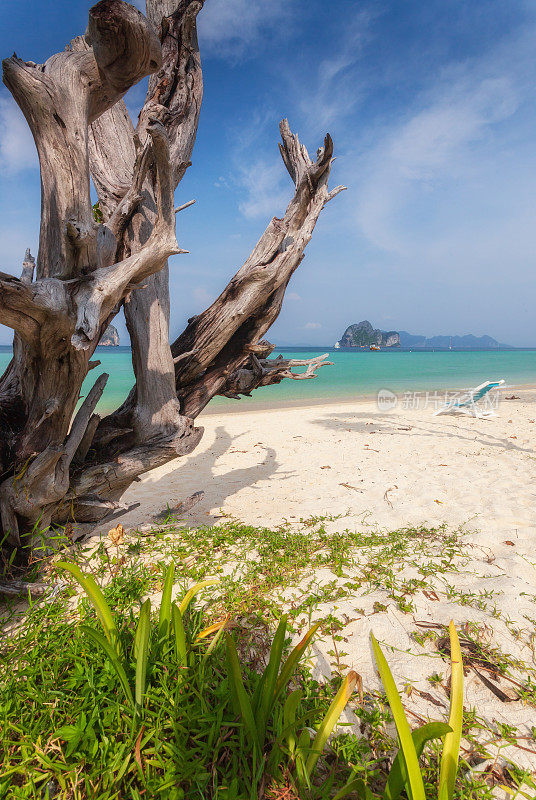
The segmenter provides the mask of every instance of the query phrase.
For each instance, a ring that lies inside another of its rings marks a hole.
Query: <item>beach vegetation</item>
[[[33,661],[20,662],[16,683],[29,676],[32,692],[39,687],[34,699],[46,706],[64,704],[66,694],[80,700],[79,713],[67,715],[58,728],[53,722],[62,716],[50,712],[46,745],[42,731],[33,750],[28,744],[16,750],[8,744],[23,732],[4,708],[4,720],[9,736],[4,743],[3,789],[13,786],[13,796],[31,797],[36,790],[44,796],[113,797],[111,778],[117,775],[121,789],[141,797],[150,786],[166,797],[183,797],[194,788],[212,797],[258,798],[268,779],[274,787],[283,775],[304,797],[321,798],[356,796],[371,800],[380,795],[347,765],[348,779],[341,785],[343,761],[335,769],[323,756],[330,737],[360,680],[352,670],[344,677],[326,711],[321,705],[315,714],[303,701],[307,693],[300,686],[299,665],[321,622],[314,624],[286,657],[287,616],[280,618],[263,671],[253,670],[241,658],[232,634],[224,629],[229,618],[200,629],[201,613],[188,614],[194,595],[217,582],[205,580],[188,589],[180,603],[171,601],[176,565],[170,564],[165,570],[158,620],[152,620],[150,599],[141,602],[137,624],[132,613],[116,617],[95,579],[71,562],[59,562],[55,568],[69,573],[86,593],[94,614],[71,632],[70,641],[77,640],[76,653],[65,654],[60,673],[65,684],[42,685],[43,670],[27,672]],[[453,748],[448,745],[453,728],[445,723],[429,723],[411,734],[391,672],[374,636],[373,648],[402,749],[392,763],[382,795],[387,800],[399,797],[404,785],[414,800],[425,797],[419,758],[428,740],[445,738],[438,798],[452,800],[462,715],[458,707],[455,723],[458,735]],[[102,760],[101,744],[117,769],[103,763],[99,780],[88,768],[89,762]],[[201,743],[222,744],[223,761],[209,764],[210,750]],[[117,744],[123,740],[129,727],[133,753]],[[113,747],[110,726],[114,724],[124,729]],[[462,703],[453,669],[453,694],[457,707]],[[189,782],[177,767],[181,761],[189,765]],[[48,689],[55,702],[44,701],[43,692]],[[202,756],[197,772],[191,761]],[[225,647],[216,648],[224,631]],[[318,719],[313,729],[306,724]]]
[[[448,799],[491,800],[494,785],[506,786],[514,794],[522,784],[532,786],[530,776],[510,759],[497,762],[496,746],[530,748],[532,741],[513,724],[489,726],[471,705],[463,709],[460,734],[460,691],[456,689],[456,672],[451,669],[433,691],[450,693],[450,717],[438,708],[436,728],[412,713],[410,698],[421,691],[410,682],[398,683],[397,702],[387,669],[395,644],[379,640],[373,646],[382,668],[383,688],[372,690],[356,677],[346,640],[351,620],[370,615],[372,631],[393,606],[402,581],[400,565],[411,554],[415,577],[421,562],[429,574],[433,562],[448,582],[450,571],[462,570],[467,558],[461,532],[417,528],[400,531],[334,531],[339,520],[319,519],[273,529],[253,528],[225,518],[219,525],[190,530],[172,521],[148,533],[131,531],[119,540],[104,536],[98,545],[72,547],[68,559],[50,559],[47,569],[55,587],[46,599],[3,609],[5,636],[0,655],[4,666],[0,683],[0,798],[117,798],[122,797],[277,798],[390,797],[386,789],[401,785],[401,799],[420,789],[419,778],[412,774],[413,790],[402,756],[395,758],[399,744],[415,749],[425,797],[437,800],[440,783]],[[415,659],[424,657],[433,665],[457,658],[450,631],[439,625],[414,630]],[[464,664],[470,671],[473,658],[496,660],[505,676],[512,669],[507,656],[486,643],[483,630],[476,625],[459,628]],[[451,784],[457,744],[451,733],[461,736],[456,781]],[[318,672],[318,641],[330,664]],[[378,597],[387,611],[373,609]],[[492,765],[479,773],[474,767],[480,763]],[[344,697],[347,710],[338,714]],[[337,580],[328,577],[334,566]]]

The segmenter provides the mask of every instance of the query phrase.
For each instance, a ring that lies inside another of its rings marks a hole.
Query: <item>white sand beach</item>
[[[514,390],[519,400],[504,399],[513,389],[503,391],[496,418],[478,419],[457,415],[432,416],[433,408],[397,409],[386,413],[379,412],[375,401],[322,405],[203,416],[199,419],[206,431],[195,453],[148,473],[123,496],[124,503],[140,503],[139,508],[120,519],[127,528],[141,524],[165,507],[203,489],[206,497],[186,518],[191,525],[211,523],[224,513],[248,523],[270,525],[316,515],[349,514],[345,524],[359,524],[361,520],[387,528],[416,524],[436,525],[445,522],[454,527],[464,523],[480,530],[478,543],[497,547],[497,557],[531,556],[536,536],[536,391]],[[502,544],[502,539],[515,539],[515,548]]]
[[[486,646],[499,648],[503,655],[520,661],[510,672],[522,684],[535,681],[536,589],[536,392],[514,389],[517,400],[504,399],[514,392],[503,391],[496,418],[476,419],[463,416],[432,416],[433,408],[402,408],[381,414],[373,401],[203,416],[205,433],[197,452],[146,475],[126,493],[125,501],[141,505],[120,519],[129,531],[151,520],[158,512],[203,488],[204,498],[183,520],[189,526],[212,524],[230,517],[258,526],[276,526],[285,521],[298,526],[301,519],[328,515],[341,517],[326,524],[329,530],[391,530],[412,525],[463,527],[464,558],[452,559],[457,571],[430,578],[429,589],[414,593],[412,610],[404,612],[380,588],[372,594],[362,591],[318,608],[315,616],[331,614],[348,621],[343,630],[344,664],[362,674],[365,690],[379,688],[369,645],[370,630],[393,651],[386,653],[400,688],[407,687],[406,705],[415,719],[447,717],[449,701],[445,690],[432,684],[428,678],[433,671],[448,674],[449,666],[428,643],[418,644],[413,634],[429,624],[446,624],[453,618],[461,634],[467,624]],[[501,701],[472,669],[466,677],[466,708],[474,708],[492,732],[498,732],[497,723],[516,725],[518,745],[493,750],[490,730],[483,734],[495,757],[507,757],[523,768],[536,769],[536,743],[532,738],[532,727],[536,722],[534,707],[516,693],[514,684],[504,680],[494,682],[506,695]],[[329,673],[328,640],[316,644],[317,668]],[[317,586],[335,579],[327,568],[313,577]],[[288,590],[288,600],[310,587],[311,578]],[[410,558],[402,570],[407,577],[416,573]],[[336,579],[343,585],[347,576]]]

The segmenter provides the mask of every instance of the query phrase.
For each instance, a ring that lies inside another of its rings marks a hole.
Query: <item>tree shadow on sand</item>
[[[449,418],[449,420],[456,419],[458,423],[456,428],[444,422],[438,417],[429,423],[412,417],[408,418],[383,413],[359,412],[334,412],[314,420],[313,423],[326,429],[340,432],[347,431],[362,433],[376,432],[391,435],[411,436],[416,433],[425,436],[445,438],[455,438],[472,444],[476,443],[509,451],[516,451],[533,455],[535,450],[531,447],[524,447],[516,444],[507,437],[498,436],[476,428],[470,424],[482,421],[476,419],[469,421],[467,417],[458,416]],[[485,420],[486,424],[490,424],[491,420]]]
[[[150,522],[166,508],[166,503],[170,508],[199,490],[204,491],[203,499],[189,512],[182,517],[189,526],[210,525],[222,516],[209,510],[222,508],[227,499],[247,487],[262,492],[263,488],[259,484],[276,475],[278,480],[287,480],[293,473],[280,471],[280,466],[275,449],[261,443],[247,450],[240,450],[240,439],[248,430],[232,437],[223,426],[218,426],[214,433],[214,441],[202,452],[196,451],[190,456],[177,459],[163,475],[149,476],[147,480],[132,486],[121,500],[126,504],[134,502],[137,496],[142,501],[139,508],[121,518],[122,524],[128,527]],[[233,453],[248,452],[252,458],[257,453],[263,457],[251,466],[233,469],[220,473],[217,465],[223,455]]]

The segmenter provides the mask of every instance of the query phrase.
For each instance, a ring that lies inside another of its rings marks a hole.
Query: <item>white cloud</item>
[[[215,188],[220,188],[229,189],[229,184],[225,176],[219,176],[217,180],[213,182]]]
[[[426,270],[442,264],[463,271],[502,259],[525,258],[533,237],[528,235],[527,204],[534,178],[530,176],[531,141],[517,113],[530,102],[531,90],[526,67],[528,56],[522,41],[517,46],[511,44],[507,56],[494,53],[481,60],[452,66],[436,79],[427,92],[416,98],[412,110],[405,118],[390,120],[376,131],[376,146],[360,158],[354,179],[358,187],[357,219],[361,234],[376,247],[406,259]]]
[[[327,42],[327,55],[320,62],[316,60],[312,68],[298,56],[288,63],[284,73],[291,76],[291,93],[295,98],[288,101],[290,107],[297,107],[301,112],[302,120],[300,127],[309,139],[319,145],[326,131],[351,112],[361,97],[355,74],[355,66],[360,57],[363,43],[368,36],[373,14],[365,9],[349,19],[342,35],[332,42]],[[262,107],[249,110],[247,120],[242,120],[232,132],[234,172],[233,179],[243,193],[238,209],[247,219],[266,218],[283,212],[292,196],[292,185],[279,157],[272,144],[277,116],[269,101],[264,101]],[[242,0],[231,0],[226,6],[225,20]],[[254,2],[249,5],[250,13],[257,13],[261,5]],[[277,14],[278,4],[272,2],[270,14]],[[218,178],[217,186],[225,186],[225,178]],[[220,2],[216,0],[217,19],[221,9]],[[259,152],[267,153],[267,157],[258,157]],[[303,74],[307,74],[307,82],[303,82]],[[311,153],[314,158],[314,148]]]
[[[288,7],[284,0],[209,0],[198,18],[199,35],[202,51],[212,55],[235,58],[247,57],[249,51],[263,42],[268,43],[267,32],[276,25],[281,36],[281,24],[288,15]]]
[[[462,155],[462,149],[485,136],[488,127],[509,117],[516,111],[518,103],[515,89],[507,76],[474,82],[464,81],[450,89],[431,105],[415,115],[396,132],[385,153],[390,162],[390,166],[395,166],[399,177],[403,179],[424,181],[433,179],[449,161]]]
[[[0,171],[9,174],[13,174],[25,169],[38,168],[38,158],[32,135],[24,117],[14,100],[6,97],[0,97]]]
[[[303,299],[302,298],[298,293],[294,292],[290,291],[292,292],[286,292],[284,297],[288,300],[293,301],[300,301]]]
[[[322,327],[321,323],[315,322],[307,322],[303,327],[304,330],[317,330],[321,328]]]
[[[282,163],[276,162],[271,163],[265,160],[259,159],[246,166],[239,166],[238,180],[246,193],[245,199],[239,203],[239,210],[248,219],[260,217],[270,217],[284,210],[291,197],[291,185],[289,188],[289,180]],[[287,181],[283,180],[287,176]]]

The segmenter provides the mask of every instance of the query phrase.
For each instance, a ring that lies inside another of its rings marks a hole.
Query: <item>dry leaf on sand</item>
[[[116,546],[120,544],[124,541],[124,537],[125,531],[122,525],[118,524],[115,528],[111,529],[108,533],[108,537],[111,541]]]

